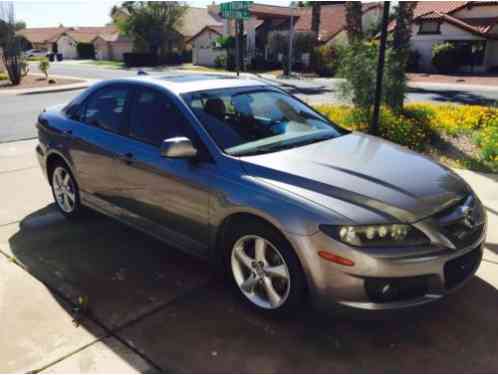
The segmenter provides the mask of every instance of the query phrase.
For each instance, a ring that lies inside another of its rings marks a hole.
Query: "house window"
[[[434,21],[425,21],[420,24],[419,30],[419,34],[439,34],[441,33],[440,28],[441,23]]]
[[[486,40],[475,40],[471,41],[467,40],[459,41],[451,40],[453,41],[447,41],[451,43],[458,49],[458,55],[462,65],[467,66],[480,66],[484,64],[484,60],[486,47]]]

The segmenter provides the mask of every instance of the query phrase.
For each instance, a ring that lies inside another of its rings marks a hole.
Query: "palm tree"
[[[398,95],[388,95],[388,105],[396,111],[401,112],[403,108],[407,82],[406,69],[410,52],[410,43],[414,10],[418,2],[400,1],[396,9],[395,16],[395,25],[393,33],[393,39],[391,53],[391,62],[390,66],[393,83],[393,89],[397,91]]]
[[[363,39],[362,18],[362,3],[359,1],[348,1],[345,3],[346,17],[346,28],[348,40],[349,44],[353,44]]]

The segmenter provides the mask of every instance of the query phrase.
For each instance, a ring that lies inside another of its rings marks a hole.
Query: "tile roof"
[[[97,35],[104,33],[113,33],[117,32],[116,26],[104,26],[102,27],[63,27],[41,28],[27,28],[19,31],[18,34],[23,36],[32,43],[51,43],[56,41],[61,35],[66,34],[70,36],[78,42],[87,43],[91,42]]]
[[[334,37],[343,30],[346,24],[345,9],[344,5],[340,4],[336,5],[325,5],[321,7],[321,17],[319,37],[321,41],[326,42]],[[299,18],[296,24],[296,31],[303,32],[311,31],[311,25],[312,11],[310,7],[307,7],[298,9],[299,14]],[[376,4],[368,4],[364,5],[363,12],[365,13],[370,11],[379,7],[380,6],[377,2]]]

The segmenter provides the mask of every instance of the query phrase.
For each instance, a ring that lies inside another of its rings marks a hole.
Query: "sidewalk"
[[[0,301],[1,331],[0,336],[0,372],[20,372],[37,371],[53,373],[234,372],[276,373],[301,372],[489,372],[498,368],[497,346],[498,328],[498,231],[498,215],[497,176],[458,171],[475,189],[487,208],[490,228],[484,260],[476,278],[452,296],[438,303],[421,308],[386,314],[377,312],[335,311],[328,315],[307,311],[285,320],[270,320],[256,314],[238,301],[226,286],[214,281],[210,268],[196,259],[182,254],[147,236],[97,214],[77,222],[68,221],[55,209],[49,188],[37,164],[34,150],[37,140],[0,144]],[[85,297],[88,302],[83,314],[76,314],[79,297]]]

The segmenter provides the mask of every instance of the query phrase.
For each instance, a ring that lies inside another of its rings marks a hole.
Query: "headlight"
[[[354,246],[361,247],[381,247],[383,246],[394,247],[427,245],[431,241],[420,231],[411,225],[399,224],[392,224],[390,225],[349,226],[341,226],[321,225],[320,230],[329,236],[344,243]]]

